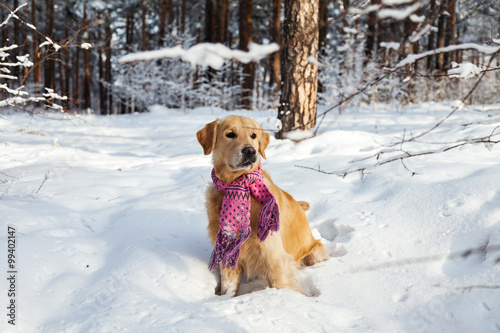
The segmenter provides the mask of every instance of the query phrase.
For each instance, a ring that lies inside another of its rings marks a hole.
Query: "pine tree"
[[[286,133],[295,129],[306,130],[311,129],[316,123],[317,94],[318,80],[318,67],[310,58],[317,59],[318,55],[318,1],[312,0],[285,0],[284,41],[282,63],[282,90],[278,112],[278,116],[283,126],[275,136],[280,139],[286,137]]]

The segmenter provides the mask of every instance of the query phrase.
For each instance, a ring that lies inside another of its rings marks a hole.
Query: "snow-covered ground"
[[[377,159],[349,163],[385,150],[378,161],[402,154],[400,149],[414,153],[438,150],[451,141],[490,135],[500,123],[500,107],[472,107],[458,111],[438,128],[416,142],[391,147],[387,144],[425,131],[450,112],[454,103],[418,105],[397,110],[377,107],[377,111],[350,111],[340,116],[328,114],[316,137],[297,143],[272,139],[262,166],[270,172],[275,182],[297,199],[311,203],[308,214],[314,235],[321,238],[333,256],[327,261],[301,271],[301,279],[310,296],[287,290],[266,289],[235,297],[213,295],[217,279],[206,267],[212,248],[207,238],[203,193],[211,171],[211,157],[204,156],[195,136],[197,129],[228,112],[206,108],[186,112],[153,107],[150,113],[116,116],[63,116],[50,113],[45,117],[8,113],[0,114],[0,249],[2,278],[0,284],[1,315],[0,332],[452,332],[499,332],[500,328],[500,145],[475,144],[437,154],[425,155],[372,168]],[[7,247],[8,226],[16,230],[16,326],[9,325]],[[275,112],[236,112],[256,119],[267,129],[275,129]],[[367,166],[364,178],[359,171],[342,177],[302,168],[306,167],[339,173]],[[252,282],[245,289],[252,291]]]

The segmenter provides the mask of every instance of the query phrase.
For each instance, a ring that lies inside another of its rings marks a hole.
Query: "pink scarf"
[[[209,269],[212,270],[220,264],[222,268],[228,266],[235,270],[238,260],[242,244],[249,238],[251,233],[250,216],[250,207],[251,199],[250,194],[263,205],[259,218],[258,236],[261,242],[266,239],[270,231],[277,231],[279,227],[279,209],[274,197],[263,181],[263,177],[260,162],[256,171],[243,175],[229,184],[222,181],[215,175],[215,170],[212,171],[212,176],[214,187],[218,190],[225,194],[222,204],[220,215],[220,229],[217,235],[215,247],[210,260]]]

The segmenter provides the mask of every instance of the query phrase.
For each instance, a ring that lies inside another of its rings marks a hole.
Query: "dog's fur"
[[[267,172],[263,170],[264,182],[276,199],[280,214],[280,222],[279,231],[275,232],[261,243],[257,236],[258,222],[261,206],[259,202],[252,197],[251,202],[251,237],[242,244],[238,265],[236,269],[226,268],[221,269],[221,282],[216,293],[224,294],[228,292],[238,294],[243,272],[248,280],[259,278],[266,278],[271,287],[290,289],[304,293],[296,275],[297,269],[303,266],[308,266],[327,259],[327,254],[323,245],[320,241],[313,238],[305,212],[310,206],[305,202],[296,202],[293,197],[274,184]],[[205,155],[212,153],[214,169],[217,177],[226,183],[230,183],[242,175],[255,170],[258,166],[261,157],[266,158],[265,150],[269,142],[269,137],[255,121],[245,117],[229,116],[207,124],[204,128],[197,132],[197,137],[204,150]],[[206,193],[206,206],[209,223],[208,230],[211,241],[215,244],[217,234],[219,230],[219,223],[221,207],[224,195],[213,187],[209,186]],[[252,160],[241,151],[246,147],[253,147],[258,154]]]

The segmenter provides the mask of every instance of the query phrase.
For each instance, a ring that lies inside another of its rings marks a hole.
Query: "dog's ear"
[[[268,145],[270,140],[269,138],[269,134],[263,131],[262,134],[262,135],[259,141],[259,154],[265,159],[266,159],[265,150]]]
[[[216,137],[217,130],[220,123],[219,119],[216,120],[208,124],[207,123],[205,127],[197,132],[197,138],[204,150],[204,155],[208,155],[212,152],[215,147]]]

